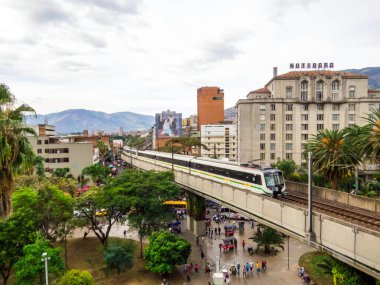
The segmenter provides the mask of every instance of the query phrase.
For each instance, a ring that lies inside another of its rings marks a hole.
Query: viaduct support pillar
[[[187,214],[188,218],[187,223],[187,228],[192,231],[195,235],[204,235],[205,233],[205,224],[206,202],[204,198],[192,193],[188,191],[186,192],[187,200]]]

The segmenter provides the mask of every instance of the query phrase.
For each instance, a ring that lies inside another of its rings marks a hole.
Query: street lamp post
[[[48,276],[48,259],[51,259],[47,257],[47,252],[43,252],[45,253],[42,253],[42,257],[44,257],[40,260],[45,263],[45,273],[46,285],[50,284],[49,283]]]

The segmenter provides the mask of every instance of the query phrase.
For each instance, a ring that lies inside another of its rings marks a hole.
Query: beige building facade
[[[66,142],[55,136],[55,130],[54,126],[50,126],[42,127],[45,125],[38,125],[37,131],[38,128],[37,136],[32,136],[28,137],[31,144],[36,155],[43,157],[45,159],[44,164],[46,174],[49,175],[57,168],[69,168],[71,173],[75,178],[82,173],[82,169],[93,164],[94,163],[93,148],[93,144],[90,142]]]
[[[236,125],[232,124],[213,124],[211,125],[201,125],[201,143],[206,146],[208,150],[201,148],[201,156],[206,157],[212,158],[227,159],[235,162],[237,155],[237,142]]]
[[[292,159],[298,164],[305,162],[303,155],[304,148],[308,140],[320,130],[327,129],[336,130],[355,125],[364,125],[366,122],[364,118],[373,109],[380,107],[380,90],[368,90],[368,76],[337,71],[322,70],[324,71],[294,71],[273,77],[263,88],[250,92],[245,99],[239,100],[236,105],[237,111],[238,160],[241,162],[258,161],[263,165],[268,165],[282,159]]]

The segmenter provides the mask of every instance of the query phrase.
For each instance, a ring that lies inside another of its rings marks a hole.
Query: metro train
[[[259,194],[270,195],[276,198],[278,194],[282,196],[286,195],[286,189],[282,171],[278,169],[267,167],[260,168],[244,167],[236,162],[231,162],[214,159],[183,155],[160,152],[152,151],[143,151],[124,147],[125,156],[126,155],[143,160],[172,169],[183,171],[191,174],[205,177],[212,180],[229,184],[235,187],[246,189]]]

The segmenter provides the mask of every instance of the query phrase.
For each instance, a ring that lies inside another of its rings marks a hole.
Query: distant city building
[[[224,91],[218,87],[202,87],[197,90],[197,126],[198,130],[201,130],[201,126],[211,124],[217,123],[224,120]]]
[[[54,126],[53,125],[42,125],[30,126],[36,130],[37,136],[27,136],[30,142],[36,155],[43,157],[44,161],[45,172],[48,176],[58,168],[70,168],[70,173],[74,175],[75,177],[81,174],[82,169],[94,163],[96,153],[91,142],[82,142],[78,143],[74,142],[70,142],[56,135]]]
[[[153,149],[157,149],[165,145],[167,141],[171,140],[173,138],[182,136],[182,114],[174,111],[167,110],[156,114],[155,119],[154,133],[153,142],[154,142]]]
[[[201,156],[213,158],[225,159],[232,160],[236,160],[237,154],[237,141],[236,124],[215,124],[211,125],[201,125],[201,143],[206,146],[208,150],[201,148]]]
[[[118,134],[119,136],[123,136],[124,134],[123,127],[120,127],[119,130]]]
[[[323,70],[307,71],[294,71],[279,75],[275,69],[273,78],[262,88],[249,92],[246,99],[242,99],[237,102],[238,160],[241,162],[258,161],[262,164],[269,165],[283,159],[292,159],[298,164],[305,162],[303,154],[307,141],[320,130],[327,129],[337,130],[356,125],[362,125],[366,123],[364,117],[373,109],[379,108],[380,100],[380,90],[368,90],[368,76],[338,71]]]

